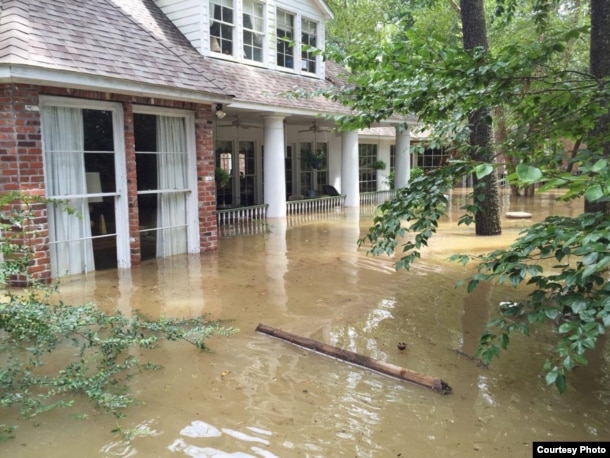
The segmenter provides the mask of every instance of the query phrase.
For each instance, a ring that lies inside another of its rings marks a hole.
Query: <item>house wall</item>
[[[224,56],[211,52],[209,39],[210,15],[209,0],[154,0],[157,5],[185,36],[196,49],[204,56],[212,56],[238,62],[248,65],[262,66],[272,69],[297,73],[302,71],[297,67],[293,70],[288,70],[276,65],[277,44],[276,39],[276,13],[278,8],[301,16],[319,23],[318,32],[318,46],[324,47],[325,39],[325,26],[326,18],[318,6],[310,0],[269,0],[265,2],[266,12],[266,22],[265,27],[267,38],[265,53],[262,64],[242,59],[237,56]],[[318,55],[316,69],[316,75],[321,79],[325,73],[324,60]],[[235,23],[240,25],[243,11],[241,2],[234,2],[235,8]],[[295,23],[295,36],[300,39],[300,22]],[[294,52],[300,52],[300,47]],[[238,26],[237,31],[241,30]]]
[[[199,52],[203,52],[204,46],[209,48],[209,44],[204,44],[204,33],[202,17],[207,14],[208,8],[208,1],[200,0],[156,0],[155,2],[164,13],[180,30]]]
[[[37,105],[38,92],[36,88],[28,86],[0,85],[0,193],[19,191],[28,196],[40,197],[44,196],[44,173],[42,153],[39,113],[31,108]],[[49,281],[51,277],[48,244],[47,210],[45,204],[35,204],[32,208],[33,216],[30,227],[25,227],[13,241],[33,248],[34,253],[30,273],[42,281]],[[17,276],[12,278],[12,283],[19,287],[25,285],[26,278]],[[21,206],[21,202],[13,202],[9,207],[17,208]]]
[[[124,115],[124,128],[127,177],[127,196],[129,209],[130,255],[132,265],[140,262],[140,247],[133,119],[133,108],[134,104],[188,110],[195,113],[195,143],[196,155],[199,233],[199,247],[201,252],[217,250],[216,193],[214,178],[213,136],[212,123],[213,115],[211,106],[177,101],[162,100],[108,93],[20,84],[2,84],[0,88],[0,192],[19,191],[28,195],[45,196],[44,166],[39,105],[39,96],[48,95],[122,103]],[[28,236],[28,242],[35,254],[30,272],[36,279],[49,280],[51,276],[47,215],[46,204],[35,205],[35,226]]]

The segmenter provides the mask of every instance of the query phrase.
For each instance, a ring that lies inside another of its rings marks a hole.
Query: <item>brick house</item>
[[[336,132],[323,115],[344,114],[346,109],[322,97],[286,97],[286,93],[297,88],[309,92],[337,82],[337,68],[309,52],[303,45],[324,47],[324,25],[333,14],[322,0],[0,0],[0,192],[17,191],[66,201],[80,214],[78,218],[53,205],[38,205],[36,238],[30,240],[36,255],[31,271],[42,280],[109,267],[127,268],[149,258],[217,250],[217,205],[238,206],[268,204],[268,217],[285,217],[287,199],[331,185],[346,195],[346,206],[359,206],[359,190],[388,187],[383,175],[358,168],[363,157],[396,161],[397,185],[406,183],[409,167],[409,131],[405,124],[380,126],[376,133]],[[305,157],[318,150],[325,156],[319,167],[309,167]],[[215,169],[225,170],[230,180],[223,187],[215,184]]]

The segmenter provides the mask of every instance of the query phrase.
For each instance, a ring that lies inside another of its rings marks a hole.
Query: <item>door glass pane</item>
[[[69,208],[75,210],[76,214],[67,213],[64,206],[50,205],[48,211],[52,272],[54,276],[79,273],[117,266],[115,196],[105,196],[101,194],[116,192],[116,182],[113,119],[112,111],[85,109],[54,106],[45,106],[42,111],[42,126],[45,152],[45,176],[48,197],[66,197]]]
[[[255,171],[255,157],[254,142],[248,141],[239,142],[239,168],[240,180],[239,184],[240,190],[240,206],[250,206],[255,205],[256,201],[255,188],[255,180],[256,176]]]
[[[186,215],[188,188],[186,171],[188,159],[185,118],[177,116],[162,116],[150,114],[134,114],[134,121],[140,238],[142,259],[169,256],[187,252],[187,215]]]
[[[377,145],[371,144],[359,144],[359,188],[360,192],[372,192],[377,190],[377,173],[373,166],[373,164],[377,158]]]
[[[217,191],[217,204],[219,207],[232,206],[234,205],[233,198],[233,155],[232,151],[233,145],[231,141],[217,141],[215,150],[216,162],[216,167],[225,171],[229,178],[226,183],[216,183]]]

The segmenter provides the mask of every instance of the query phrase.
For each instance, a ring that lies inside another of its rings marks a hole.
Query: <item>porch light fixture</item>
[[[223,111],[223,105],[221,104],[216,104],[215,109],[215,115],[218,119],[222,119],[226,116],[226,112]]]

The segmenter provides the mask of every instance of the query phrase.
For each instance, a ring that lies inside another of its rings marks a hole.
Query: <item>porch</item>
[[[224,237],[262,233],[268,231],[267,218],[268,204],[218,209],[217,214],[218,233],[220,237]],[[331,216],[343,214],[345,207],[345,193],[333,196],[325,195],[317,197],[286,201],[286,216],[289,227]],[[380,191],[360,193],[360,208],[379,205],[395,196],[395,190]]]

